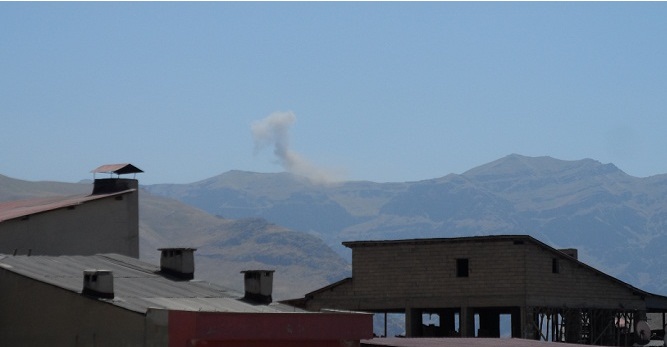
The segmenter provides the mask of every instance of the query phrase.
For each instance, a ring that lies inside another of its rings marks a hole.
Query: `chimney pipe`
[[[84,270],[83,294],[88,296],[111,299],[115,298],[114,297],[113,273],[109,270]]]
[[[114,193],[132,189],[138,189],[138,180],[134,179],[116,178],[108,178],[104,179],[94,179],[93,190],[92,195]]]
[[[273,276],[274,270],[248,270],[240,272],[244,274],[245,295],[243,299],[262,304],[270,304],[272,301],[272,292]]]
[[[161,254],[160,262],[161,272],[168,274],[182,280],[190,280],[194,278],[194,252],[197,248],[160,248]]]

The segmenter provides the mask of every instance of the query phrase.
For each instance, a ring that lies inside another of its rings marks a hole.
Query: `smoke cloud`
[[[288,172],[308,178],[311,182],[320,184],[327,183],[332,183],[340,180],[336,175],[329,171],[315,166],[307,160],[297,153],[291,150],[289,144],[289,128],[296,120],[296,116],[291,112],[275,112],[261,120],[252,123],[251,128],[254,140],[256,153],[260,150],[269,147],[273,147],[273,152],[276,157],[279,164]]]

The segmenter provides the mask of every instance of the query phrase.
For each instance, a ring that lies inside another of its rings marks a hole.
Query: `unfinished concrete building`
[[[405,313],[405,334],[409,337],[435,336],[488,337],[500,337],[500,318],[511,320],[511,337],[601,345],[627,345],[632,343],[636,322],[644,320],[647,313],[662,313],[660,328],[664,326],[664,313],[667,309],[667,297],[648,293],[621,281],[579,261],[576,249],[557,250],[529,236],[521,235],[494,236],[386,241],[360,241],[342,243],[352,249],[352,277],[343,280],[307,294],[304,298],[292,301],[309,310],[332,309],[356,310],[381,313]],[[439,325],[424,325],[422,318],[424,314],[439,315]]]

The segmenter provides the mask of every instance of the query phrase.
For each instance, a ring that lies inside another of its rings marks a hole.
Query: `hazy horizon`
[[[616,165],[631,176],[646,177],[667,172],[667,139],[662,132],[667,126],[667,79],[665,38],[667,2],[561,2],[291,3],[149,3],[0,2],[0,97],[3,125],[0,140],[0,173],[17,179],[77,182],[101,164],[130,162],[143,169],[142,183],[192,183],[233,169],[256,172],[295,172],[321,180],[416,181],[462,172],[513,153],[570,160],[589,158]]]

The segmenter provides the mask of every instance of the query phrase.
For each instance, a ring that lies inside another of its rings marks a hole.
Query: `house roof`
[[[83,271],[92,269],[113,271],[114,299],[95,298],[99,300],[131,311],[145,313],[149,308],[186,311],[249,313],[260,312],[268,313],[277,312],[305,312],[294,307],[278,303],[266,305],[256,305],[242,300],[242,294],[205,281],[181,281],[175,280],[161,273],[159,266],[143,262],[137,259],[117,254],[101,254],[90,256],[10,256],[0,255],[0,270],[4,270],[76,293],[83,293]],[[239,275],[239,281],[244,280]]]
[[[85,195],[80,195],[61,197],[38,198],[25,200],[20,200],[0,203],[0,222],[13,219],[20,218],[31,215],[74,206],[80,205],[87,202],[125,194],[136,191],[136,188],[122,191],[105,194]]]
[[[131,164],[127,163],[120,164],[111,164],[103,165],[91,171],[91,173],[113,173],[118,175],[123,174],[138,173],[142,173],[143,171],[135,166]]]
[[[445,243],[470,242],[503,241],[502,240],[516,241],[519,240],[535,242],[541,243],[534,238],[528,235],[490,235],[488,236],[454,237],[452,238],[426,238],[410,239],[388,240],[349,241],[341,243],[345,246],[350,248],[361,247],[368,247],[380,245],[403,244],[422,244]]]
[[[352,281],[352,277],[348,277],[343,279],[316,290],[306,294],[306,297],[312,296],[332,289],[340,286],[345,285]]]

